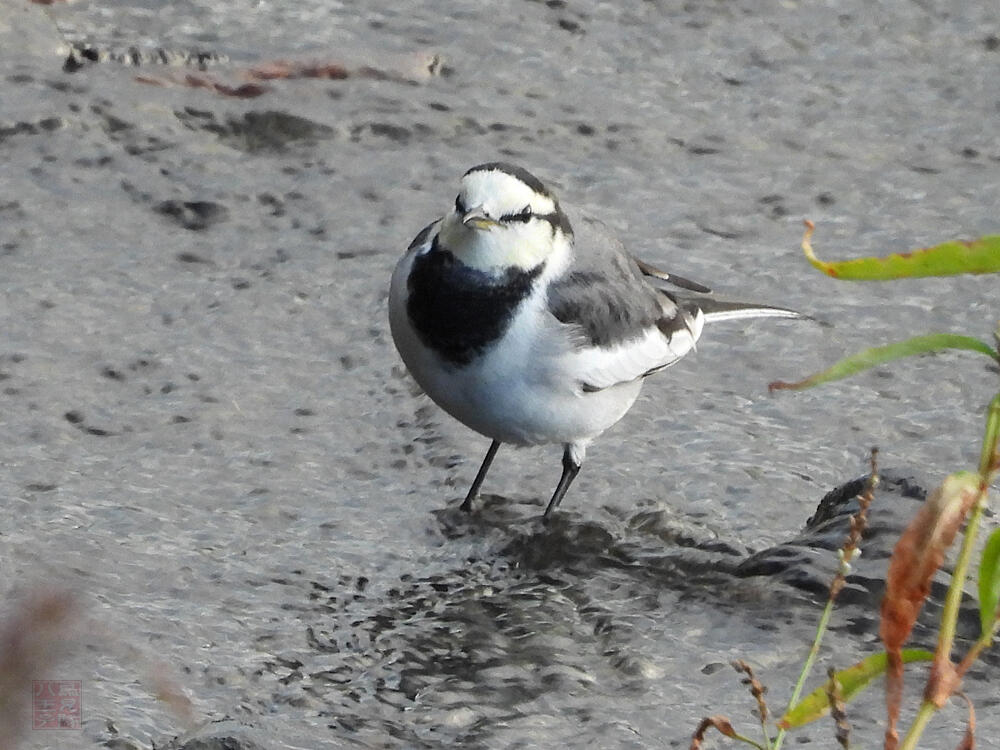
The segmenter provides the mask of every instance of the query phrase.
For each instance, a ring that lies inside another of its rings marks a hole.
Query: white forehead
[[[517,211],[529,205],[535,214],[547,214],[555,212],[555,204],[552,198],[537,192],[515,176],[499,170],[482,170],[467,174],[462,178],[461,188],[464,204],[469,207],[481,205],[491,214],[501,214]]]

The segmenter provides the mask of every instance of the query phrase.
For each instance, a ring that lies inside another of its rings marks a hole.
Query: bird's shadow
[[[513,559],[520,567],[537,570],[578,566],[582,564],[592,566],[615,545],[615,536],[600,522],[586,519],[574,511],[557,511],[548,519],[543,519],[544,502],[534,499],[516,499],[490,494],[481,496],[477,501],[477,507],[470,512],[462,511],[456,503],[434,512],[441,532],[449,539],[457,539],[469,536],[492,537],[497,543],[499,555]]]
[[[542,499],[509,498],[501,495],[482,495],[471,512],[462,511],[457,502],[432,512],[437,522],[437,531],[450,540],[473,538],[487,541],[493,553],[523,570],[554,573],[560,571],[576,575],[589,574],[608,569],[628,569],[640,577],[676,576],[678,566],[686,568],[689,575],[702,574],[707,570],[731,572],[748,553],[744,547],[724,542],[714,530],[699,525],[653,500],[643,501],[626,511],[609,504],[584,511],[560,509],[547,520],[542,515],[545,505]],[[706,566],[706,558],[711,558],[711,566]]]

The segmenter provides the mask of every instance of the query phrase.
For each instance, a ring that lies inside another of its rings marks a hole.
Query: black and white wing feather
[[[551,284],[548,294],[549,310],[556,319],[573,328],[573,347],[570,358],[572,373],[585,391],[594,391],[633,381],[670,366],[694,349],[705,323],[764,317],[799,318],[806,317],[792,310],[764,305],[722,301],[702,296],[680,296],[652,286],[645,278],[650,277],[702,294],[710,292],[706,286],[658,269],[629,255],[619,241],[599,222],[584,218],[574,218],[575,239],[573,269]]]
[[[572,270],[552,282],[548,292],[548,310],[561,323],[571,328],[572,347],[568,361],[568,370],[585,391],[595,391],[636,380],[673,364],[692,349],[701,333],[703,321],[700,311],[681,307],[668,292],[653,288],[643,278],[646,272],[599,222],[576,218],[573,222],[575,238]]]

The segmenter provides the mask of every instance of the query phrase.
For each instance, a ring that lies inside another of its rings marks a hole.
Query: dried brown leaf
[[[726,717],[719,715],[703,718],[692,738],[689,750],[700,750],[703,746],[704,737],[706,732],[711,728],[715,729],[725,736],[732,738],[737,738],[738,736],[730,721]]]
[[[220,74],[166,72],[155,74],[148,73],[136,76],[135,80],[141,83],[160,86],[180,86],[211,91],[222,96],[237,98],[255,98],[272,91],[264,82],[297,79],[340,80],[353,77],[409,83],[423,83],[445,72],[445,66],[440,56],[434,53],[419,53],[402,56],[380,56],[376,62],[365,62],[367,55],[351,63],[329,60],[269,60],[247,68],[228,71],[225,78]]]
[[[902,700],[903,684],[903,663],[900,650],[887,652],[888,659],[886,677],[887,726],[884,746],[885,750],[895,750],[898,745],[899,739],[897,727]]]
[[[767,689],[757,678],[751,666],[746,662],[742,660],[736,660],[730,663],[736,671],[746,674],[748,676],[741,682],[750,687],[751,694],[757,702],[759,714],[762,721],[766,722],[769,716],[769,712],[765,697]]]
[[[902,646],[909,636],[930,589],[933,578],[962,523],[979,495],[979,476],[970,472],[960,472],[947,477],[925,502],[901,536],[894,549],[887,575],[887,583],[881,609],[880,635],[889,657],[886,686],[887,728],[885,738],[885,750],[894,750],[898,744],[897,724],[902,698],[903,666],[901,655]],[[940,676],[934,694],[936,698],[944,689],[955,689],[954,681],[945,679],[947,671],[955,672],[946,654],[947,666],[935,662]]]
[[[337,80],[347,79],[350,75],[350,71],[345,65],[333,62],[302,62],[279,60],[274,60],[253,67],[245,72],[246,77],[256,80],[267,80],[305,78]]]
[[[136,76],[134,80],[139,83],[166,87],[174,85],[199,89],[206,89],[223,96],[235,98],[256,98],[266,93],[271,89],[264,85],[256,82],[244,83],[235,85],[227,83],[217,77],[204,74],[178,73],[170,73],[152,75],[148,74]]]
[[[975,737],[976,719],[974,707],[970,699],[964,693],[957,693],[966,701],[969,712],[969,718],[963,738],[955,750],[974,750],[975,746]]]
[[[846,750],[850,747],[850,726],[847,720],[846,709],[846,704],[843,697],[842,687],[838,679],[836,670],[831,667],[828,672],[827,694],[831,709],[831,716],[835,722],[836,730],[835,736],[839,745]]]
[[[961,683],[961,678],[948,654],[937,653],[929,675],[924,694],[924,698],[939,708],[943,707],[948,700],[958,689]]]
[[[947,477],[940,487],[927,499],[896,544],[889,566],[886,589],[881,608],[880,636],[889,652],[898,652],[908,637],[930,589],[931,582],[958,530],[978,496],[979,482],[978,475],[970,472],[961,472]]]

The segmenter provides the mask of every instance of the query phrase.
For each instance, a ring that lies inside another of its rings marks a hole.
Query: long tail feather
[[[688,304],[696,305],[702,311],[706,323],[757,318],[813,319],[809,316],[790,309],[753,303],[730,302],[705,298],[699,298],[695,300],[689,300]]]

